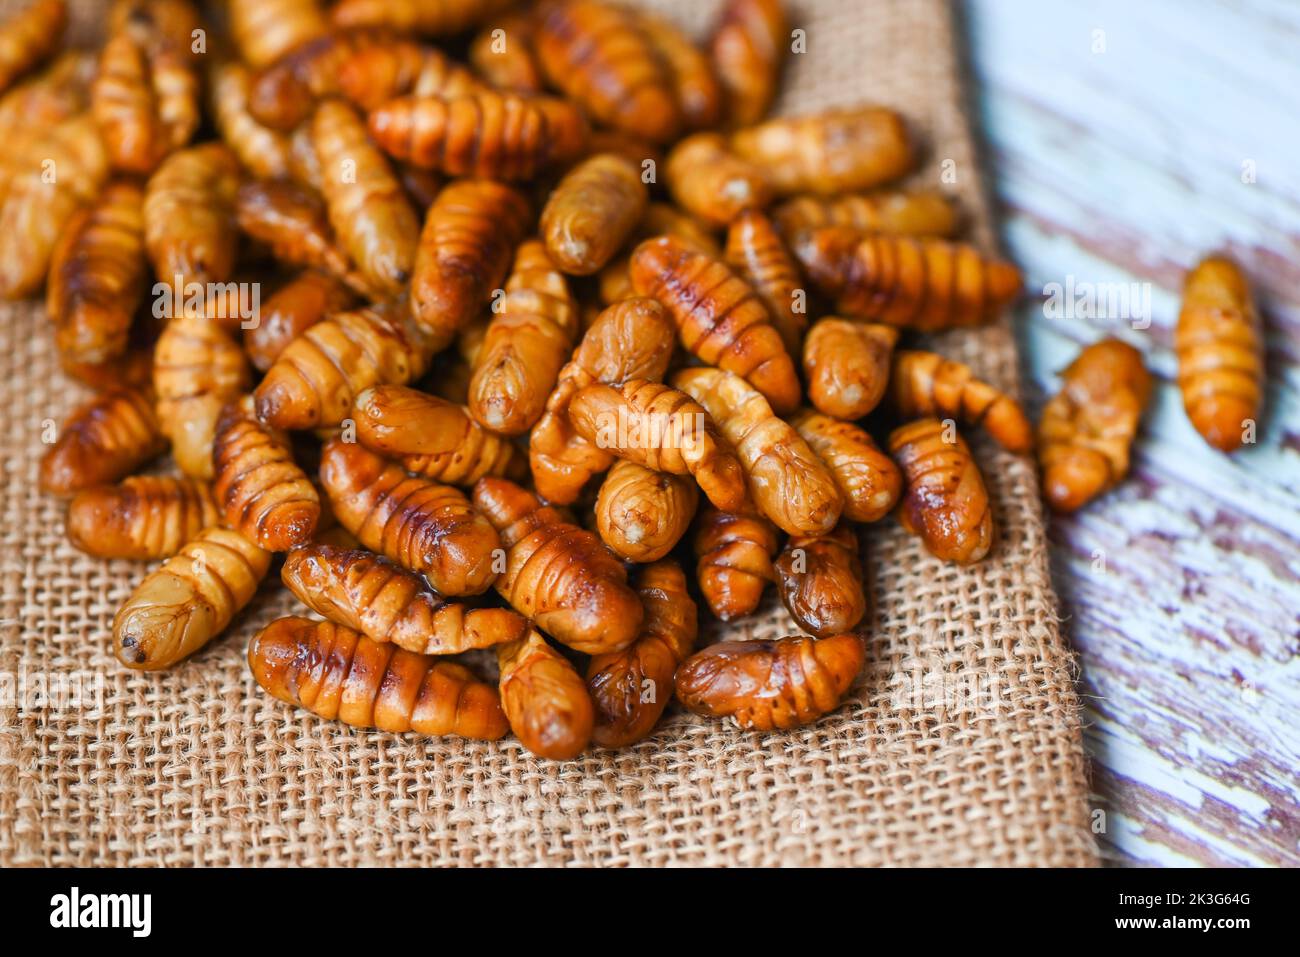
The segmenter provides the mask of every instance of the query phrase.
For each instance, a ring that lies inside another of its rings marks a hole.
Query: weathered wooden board
[[[1300,4],[1288,1],[1095,0],[1090,3],[973,0],[964,6],[983,127],[1009,251],[1025,270],[1031,295],[1055,283],[1149,283],[1149,314],[1056,316],[1039,300],[1021,309],[1019,335],[1033,401],[1056,389],[1055,373],[1086,343],[1113,332],[1142,347],[1161,382],[1136,455],[1133,480],[1080,515],[1052,523],[1055,580],[1083,671],[1097,808],[1106,812],[1103,848],[1123,864],[1300,864]],[[1257,445],[1229,458],[1206,447],[1186,420],[1176,388],[1172,335],[1183,271],[1206,252],[1217,248],[1234,254],[1250,272],[1266,318],[1270,385]]]

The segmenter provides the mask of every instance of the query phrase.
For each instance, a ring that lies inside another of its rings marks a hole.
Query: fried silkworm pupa
[[[8,89],[16,79],[51,56],[60,44],[68,20],[65,0],[35,0],[20,11],[7,17],[0,25],[0,92]]]
[[[724,512],[708,506],[701,509],[697,519],[693,547],[697,560],[696,573],[701,593],[711,612],[722,621],[730,621],[747,615],[758,609],[766,583],[777,581],[773,560],[779,548],[778,530],[748,503],[738,512]]]
[[[725,261],[759,294],[791,357],[799,356],[807,323],[806,292],[797,266],[771,221],[759,210],[749,209],[737,215],[728,228]]]
[[[217,523],[219,515],[207,484],[188,478],[144,476],[133,476],[115,485],[99,485],[78,492],[69,505],[66,523],[68,539],[76,548],[95,557],[145,560],[169,558],[205,528]]]
[[[378,386],[357,395],[354,413],[358,441],[381,455],[397,458],[407,470],[438,482],[461,486],[471,486],[486,475],[522,478],[527,466],[523,456],[511,442],[485,429],[473,420],[466,408],[414,389],[401,386]]]
[[[489,299],[493,290],[500,287],[510,266],[512,253],[524,236],[530,217],[529,202],[521,192],[504,184],[486,180],[461,180],[450,183],[443,189],[428,212],[420,237],[411,287],[411,309],[417,321],[436,336],[452,337],[467,325]]]
[[[781,0],[726,0],[709,43],[712,66],[725,93],[728,120],[736,126],[749,126],[763,119],[776,95],[780,71],[790,39],[790,32]]]
[[[355,297],[337,278],[314,270],[306,270],[286,283],[262,304],[258,324],[244,332],[244,347],[254,367],[262,372],[267,371],[288,345],[305,331],[333,314],[346,309],[354,303]]]
[[[345,63],[358,52],[391,42],[391,37],[383,32],[359,30],[327,33],[297,47],[254,75],[249,92],[249,111],[258,122],[273,129],[290,132],[309,120],[317,104],[342,93],[340,79]]]
[[[412,653],[389,643],[376,642],[351,629],[330,622],[286,616],[271,623],[254,637],[248,649],[249,665],[257,684],[278,700],[304,708],[321,717],[342,722],[354,727],[435,735],[455,734],[469,738],[497,741],[509,731],[496,689],[475,677],[466,667],[436,657]]]
[[[414,41],[398,39],[363,47],[354,51],[338,66],[337,79],[339,90],[347,98],[367,113],[398,97],[404,96],[458,98],[484,90],[485,85],[466,68],[437,49]]]
[[[890,389],[892,401],[903,418],[935,417],[940,418],[954,417],[967,424],[980,426],[1002,446],[1012,452],[1023,453],[1032,450],[1033,428],[1017,400],[976,377],[968,365],[949,360],[934,352],[903,350],[894,355]]]
[[[647,207],[649,195],[637,163],[616,154],[607,153],[591,157],[578,165],[565,176],[551,194],[541,215],[540,231],[550,255],[564,272],[576,275],[592,275],[607,264],[640,221]]]
[[[142,299],[145,262],[141,189],[136,184],[124,181],[109,184],[92,206],[84,208],[69,222],[51,258],[47,290],[47,312],[55,327],[55,338],[61,356],[73,363],[101,365],[126,354],[133,316]]]
[[[59,55],[44,70],[18,82],[13,88],[0,95],[0,135],[8,142],[11,137],[33,129],[50,127],[86,110],[89,103],[89,88],[97,68],[97,57],[88,50],[67,50]]]
[[[396,296],[411,277],[420,230],[420,223],[401,185],[384,158],[367,137],[365,124],[347,104],[336,99],[322,102],[312,117],[311,138],[321,170],[321,187],[333,232],[359,271],[366,277],[375,289]]]
[[[529,628],[523,617],[505,608],[470,608],[439,596],[420,575],[368,551],[313,544],[295,548],[287,555],[281,574],[283,582],[307,607],[333,621],[358,631],[375,642],[390,642],[411,653],[446,655],[498,645],[523,638]]]
[[[125,667],[140,670],[156,670],[170,667],[204,646],[227,627],[234,615],[250,601],[269,568],[271,556],[234,531],[214,526],[206,528],[157,569],[145,577],[118,611],[113,624],[114,653]]]
[[[254,69],[268,66],[289,52],[325,34],[330,26],[322,13],[318,0],[231,0],[228,9],[231,33],[242,57]]]
[[[679,371],[672,379],[672,384],[694,398],[712,417],[744,467],[752,500],[761,513],[790,535],[819,535],[830,531],[839,520],[844,500],[830,472],[801,436],[791,426],[777,416],[761,394],[737,376],[720,369],[692,368]]]
[[[677,136],[683,122],[674,79],[669,67],[640,25],[638,12],[593,0],[548,3],[538,10],[536,46],[539,62],[549,83],[580,104],[597,122],[656,143],[666,143]]]
[[[842,521],[830,534],[814,537],[791,536],[775,565],[779,578],[779,589],[783,603],[796,623],[815,637],[826,638],[855,629],[867,614],[868,606],[857,536],[849,524]]]
[[[1128,473],[1131,447],[1140,419],[1151,395],[1152,380],[1137,349],[1116,339],[1106,339],[1085,348],[1062,373],[1062,389],[1043,409],[1038,430],[1038,452],[1044,491],[1050,505],[1059,512],[1072,512],[1117,484]]]
[[[385,27],[401,33],[411,32],[430,37],[452,36],[469,30],[511,6],[516,0],[341,0],[331,11],[332,20],[338,27]]]
[[[961,225],[955,202],[941,193],[933,191],[913,191],[883,190],[875,192],[828,197],[805,195],[794,197],[776,207],[772,213],[776,226],[784,236],[791,239],[803,232],[827,226],[843,226],[864,232],[943,237],[955,236]]]
[[[641,380],[627,380],[620,389],[598,382],[577,391],[569,405],[569,420],[577,434],[596,447],[655,471],[693,476],[715,506],[726,509],[738,508],[745,498],[745,479],[742,467],[702,405],[683,392],[663,384]]]
[[[234,60],[219,63],[212,68],[209,75],[210,104],[214,121],[222,139],[236,155],[243,166],[260,179],[283,179],[292,174],[292,147],[289,135],[261,124],[249,111],[251,77],[248,67]]]
[[[725,264],[693,250],[675,237],[664,236],[641,243],[632,255],[631,272],[636,293],[660,300],[675,318],[682,345],[700,360],[742,377],[757,389],[779,414],[787,414],[799,406],[800,389],[797,371],[765,306],[748,284],[733,274]]]
[[[720,120],[723,104],[723,89],[708,58],[674,23],[648,12],[638,11],[637,23],[667,68],[685,128],[693,130],[707,129],[716,126]]]
[[[356,394],[378,384],[405,385],[422,375],[436,346],[408,315],[405,301],[401,301],[339,313],[309,327],[281,352],[254,393],[258,419],[280,429],[306,429],[339,425],[350,414]]]
[[[499,687],[503,709],[515,734],[529,751],[541,757],[557,760],[567,760],[577,757],[586,747],[591,737],[595,716],[591,699],[583,679],[565,657],[549,645],[536,629],[530,629],[526,637],[498,648]]]
[[[509,436],[525,434],[537,421],[579,334],[577,307],[567,281],[539,240],[528,240],[519,246],[511,275],[474,360],[467,405],[475,421],[498,434]]]
[[[43,455],[40,465],[40,486],[44,491],[58,495],[68,495],[86,488],[116,481],[162,453],[167,447],[151,400],[144,392],[133,389],[117,389],[94,397],[74,410],[60,428],[55,442]]]
[[[490,521],[457,489],[406,475],[403,469],[354,444],[334,438],[325,444],[320,467],[320,478],[339,523],[356,535],[363,546],[427,577],[434,589],[444,596],[475,595],[486,591],[496,579],[500,568],[497,561],[502,542]]]
[[[531,17],[525,13],[504,16],[484,27],[471,41],[467,55],[469,62],[476,72],[495,88],[524,93],[540,93],[545,85],[533,45],[534,30]]]
[[[713,259],[721,258],[723,252],[708,227],[666,203],[650,202],[629,243],[634,247],[647,238],[666,235],[678,238],[690,248]],[[600,272],[599,280],[601,301],[608,305],[635,296],[630,271],[630,251],[617,257]]]
[[[848,227],[825,227],[800,234],[793,242],[792,250],[817,290],[835,301],[837,311],[844,315],[924,332],[990,323],[1019,294],[1022,274],[1013,264],[985,257],[972,246],[929,237],[866,235]]]
[[[610,549],[626,560],[643,563],[656,561],[664,557],[684,535],[694,515],[698,501],[698,490],[690,479],[649,469],[629,461],[618,461],[611,469],[601,486],[595,505],[596,526],[601,538]]]
[[[895,327],[827,317],[815,322],[804,341],[802,362],[810,401],[821,412],[844,420],[854,420],[866,416],[881,402],[889,384],[892,354],[900,334]]]
[[[805,409],[792,416],[789,422],[826,466],[844,497],[844,517],[853,521],[869,523],[881,519],[895,507],[902,492],[902,476],[893,460],[877,447],[871,435],[856,425]]]
[[[848,633],[819,639],[795,636],[773,640],[723,641],[697,652],[680,665],[675,676],[675,689],[679,701],[694,714],[716,717],[728,717],[742,730],[764,731],[793,728],[810,722],[836,708],[860,672],[866,655],[862,637]]]
[[[183,289],[192,284],[226,283],[233,274],[239,245],[234,213],[240,174],[237,158],[221,143],[206,143],[175,151],[162,161],[147,183],[144,201],[145,242],[158,282],[172,286],[178,284]]]
[[[164,46],[193,60],[201,54],[195,47],[202,24],[199,12],[191,0],[114,0],[108,14],[106,35],[111,36],[121,32],[129,33],[142,42]]]
[[[497,591],[512,607],[562,643],[578,651],[593,654],[622,650],[635,639],[643,614],[639,599],[627,583],[626,571],[594,534],[564,520],[554,507],[542,505],[535,495],[502,478],[483,478],[474,488],[473,501],[498,531],[507,552],[505,571],[496,582]]]
[[[214,484],[213,493],[222,510],[226,524],[260,547],[273,552],[287,550],[310,540],[320,519],[321,505],[318,493],[307,476],[295,462],[286,437],[277,430],[269,429],[257,419],[251,395],[226,405],[217,422],[213,450]]]
[[[821,195],[832,195],[866,189],[899,178],[912,170],[915,162],[913,142],[902,117],[891,109],[871,105],[829,110],[811,115],[778,118],[735,131],[730,138],[731,149],[742,158],[761,167],[776,191],[784,195],[808,192]]]
[[[1196,429],[1212,447],[1228,453],[1241,446],[1248,431],[1253,434],[1260,407],[1264,372],[1260,321],[1245,276],[1234,261],[1214,255],[1200,262],[1186,277],[1183,303],[1176,328],[1174,344],[1179,363],[1178,381],[1187,415]]]
[[[216,323],[200,316],[185,315],[171,320],[164,329],[155,348],[153,381],[157,399],[157,414],[163,431],[171,441],[173,457],[183,472],[194,478],[209,480],[213,477],[213,445],[218,417],[226,403],[246,391],[250,383],[250,374],[242,351],[237,343]]]
[[[725,226],[745,209],[762,209],[772,200],[772,193],[764,168],[739,157],[728,150],[725,139],[719,134],[706,132],[692,135],[679,142],[668,155],[665,170],[668,187],[677,203],[689,213],[715,226]]]
[[[639,569],[636,588],[645,611],[645,620],[637,640],[625,651],[593,657],[587,666],[586,683],[596,713],[592,738],[598,745],[609,748],[626,747],[651,733],[672,696],[674,669],[692,652],[698,633],[697,609],[687,590],[686,577],[677,563],[666,559]]]
[[[920,537],[928,550],[938,558],[963,564],[979,561],[989,552],[994,536],[993,517],[984,481],[967,444],[952,426],[932,418],[913,421],[894,430],[889,439],[890,451],[902,470],[906,485],[899,516],[900,522],[907,531]]]
[[[97,391],[109,391],[121,388],[140,388],[149,386],[152,375],[152,345],[145,348],[131,347],[122,355],[102,363],[84,363],[73,361],[63,354],[59,356],[61,369],[65,374]]]

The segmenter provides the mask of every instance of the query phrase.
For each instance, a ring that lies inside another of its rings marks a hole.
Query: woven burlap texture
[[[3,427],[0,677],[8,693],[0,703],[0,864],[9,865],[775,865],[1088,865],[1094,862],[1072,661],[1058,631],[1033,465],[973,437],[995,506],[1000,538],[991,558],[969,569],[938,562],[890,518],[865,534],[876,608],[865,671],[839,711],[798,732],[759,736],[674,711],[648,739],[623,752],[596,750],[565,764],[535,759],[513,738],[494,744],[357,731],[288,707],[259,692],[244,663],[248,638],[274,617],[302,609],[272,580],[224,636],[170,672],[141,674],[121,669],[108,647],[111,617],[147,569],[139,564],[88,559],[64,540],[64,505],[36,488],[43,429],[84,396],[59,373],[49,329],[36,303],[0,306],[0,399]],[[787,113],[870,99],[904,110],[925,140],[927,164],[917,181],[935,185],[946,168],[980,245],[994,240],[962,102],[950,11],[941,0],[805,0],[792,22],[806,33],[806,53],[793,57],[781,106]],[[1004,388],[1016,389],[1015,345],[1005,324],[943,338],[940,347]],[[772,603],[731,631],[746,638],[794,632],[783,610]],[[656,5],[694,30],[702,29],[716,2],[662,2]],[[77,34],[92,35],[94,3],[82,3]]]

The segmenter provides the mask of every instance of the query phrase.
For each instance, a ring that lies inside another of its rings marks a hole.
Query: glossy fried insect
[[[660,144],[676,137],[683,122],[673,74],[640,25],[637,12],[594,0],[571,0],[548,3],[538,10],[536,48],[541,66],[549,82],[581,105],[598,122]]]
[[[929,418],[914,421],[894,430],[889,439],[890,452],[902,470],[906,486],[899,514],[900,522],[906,530],[919,536],[929,551],[943,560],[966,564],[978,561],[988,553],[994,537],[994,524],[988,496],[980,471],[966,443],[956,431],[937,419]]]
[[[68,50],[59,55],[44,70],[18,82],[12,88],[0,94],[0,134],[11,146],[15,136],[22,136],[34,129],[46,129],[88,109],[90,85],[97,70],[97,57],[85,50]]]
[[[683,241],[689,248],[715,259],[721,257],[722,251],[711,231],[694,218],[681,212],[675,207],[666,203],[651,202],[629,241],[633,248],[643,240],[661,235],[673,236]],[[630,271],[631,250],[617,257],[599,272],[600,299],[607,305],[635,296]]]
[[[338,66],[337,83],[341,93],[367,113],[398,97],[403,96],[457,98],[467,96],[486,89],[483,83],[466,68],[434,47],[407,40],[398,39],[365,46],[351,52]]]
[[[140,670],[155,670],[170,667],[204,646],[226,628],[236,613],[249,603],[269,567],[270,555],[230,529],[214,526],[204,529],[161,566],[145,577],[118,611],[113,622],[113,643],[116,656],[125,667]]]
[[[1245,276],[1234,261],[1214,255],[1202,261],[1187,276],[1182,307],[1177,324],[1174,344],[1179,363],[1178,382],[1188,417],[1210,446],[1228,453],[1240,447],[1248,430],[1253,433],[1261,404],[1263,369],[1261,325]]]
[[[323,449],[320,477],[338,522],[357,536],[363,546],[427,577],[431,585],[444,596],[481,594],[490,587],[498,575],[497,554],[502,542],[492,524],[455,488],[408,476],[403,469],[354,444],[332,438]]]
[[[827,226],[843,226],[861,231],[920,236],[948,237],[956,234],[960,225],[957,209],[953,201],[943,194],[932,191],[907,191],[886,190],[871,193],[824,197],[812,195],[797,196],[776,207],[772,214],[778,228],[789,239],[806,231]]]
[[[716,126],[720,119],[723,106],[723,90],[707,56],[671,22],[648,12],[640,12],[636,22],[666,66],[685,128],[697,130]]]
[[[668,155],[665,172],[672,196],[683,209],[709,223],[719,226],[727,226],[742,210],[763,208],[771,201],[772,193],[764,168],[739,157],[731,152],[721,134],[705,132],[692,135],[679,142]]]
[[[0,25],[0,92],[8,89],[17,78],[52,55],[58,47],[67,24],[67,10],[64,0],[34,0],[20,11],[6,18]]]
[[[693,546],[697,561],[696,572],[700,590],[711,612],[720,620],[729,621],[749,614],[758,609],[766,583],[777,581],[773,560],[779,548],[778,530],[748,502],[737,512],[724,512],[708,506],[701,509],[697,520]]]
[[[594,656],[588,664],[585,681],[596,713],[592,739],[603,747],[615,748],[630,745],[650,734],[672,696],[674,670],[692,652],[698,633],[697,609],[687,590],[685,575],[675,561],[665,560],[639,569],[636,589],[646,613],[639,638],[623,652]]]
[[[632,255],[632,281],[638,294],[659,299],[675,318],[682,346],[705,362],[742,377],[762,394],[781,415],[797,408],[801,397],[797,372],[777,330],[757,294],[721,262],[694,251],[679,239],[665,236],[642,243]]]
[[[287,133],[309,120],[318,103],[343,93],[341,81],[344,66],[356,53],[390,42],[391,38],[384,32],[360,30],[326,33],[297,47],[254,75],[249,93],[249,111],[261,124]]]
[[[249,664],[257,684],[278,700],[306,709],[323,718],[340,721],[354,727],[435,735],[455,734],[470,738],[497,740],[507,733],[508,727],[496,689],[475,677],[466,667],[433,656],[411,653],[388,643],[374,641],[335,623],[287,616],[274,621],[255,636],[248,649]]]
[[[292,592],[311,609],[378,642],[390,642],[407,651],[424,654],[455,654],[471,649],[490,647],[523,638],[529,626],[516,612],[501,608],[471,608],[439,596],[418,574],[368,551],[313,544],[295,548],[287,556],[280,576]]]
[[[257,325],[244,331],[244,347],[254,368],[266,372],[290,343],[308,329],[336,313],[346,309],[354,303],[354,297],[342,283],[331,275],[307,269],[279,289],[262,304]]]
[[[698,492],[694,482],[687,478],[658,471],[624,460],[615,463],[602,483],[595,505],[596,527],[604,543],[621,558],[637,562],[654,562],[664,557],[684,535],[694,515],[698,501]]]
[[[1045,497],[1056,511],[1072,512],[1117,484],[1129,472],[1130,448],[1151,393],[1152,381],[1138,350],[1116,339],[1106,339],[1085,348],[1062,373],[1062,390],[1044,406],[1038,429],[1038,451]]]
[[[688,710],[701,715],[730,718],[740,729],[762,731],[792,728],[812,721],[837,707],[861,670],[865,656],[864,642],[857,634],[842,634],[820,639],[796,636],[773,640],[725,641],[705,648],[684,661],[675,674],[675,686],[678,699]]]
[[[321,505],[318,493],[307,476],[295,462],[285,436],[264,426],[255,416],[251,395],[227,405],[217,422],[213,451],[214,484],[213,493],[222,510],[226,524],[260,547],[270,551],[283,551],[310,540],[320,519]]]
[[[823,294],[835,300],[837,310],[845,315],[925,332],[935,332],[954,327],[979,325],[993,321],[1021,290],[1021,274],[1016,267],[1004,261],[986,258],[972,246],[926,237],[866,235],[847,227],[827,227],[800,234],[791,247],[811,281]]]
[[[402,386],[378,386],[357,395],[354,414],[358,441],[382,455],[398,458],[407,470],[439,482],[461,486],[471,486],[487,474],[519,479],[527,467],[523,456],[511,442],[485,429],[473,420],[466,408],[425,393]]]
[[[541,215],[540,230],[548,252],[563,271],[576,275],[591,275],[605,266],[637,225],[646,210],[649,195],[636,162],[615,154],[604,153],[584,161],[568,173],[551,194]]]
[[[536,93],[542,91],[545,85],[534,49],[534,29],[531,17],[526,13],[503,16],[491,22],[478,33],[470,44],[467,55],[474,70],[495,88],[517,92]]]
[[[114,0],[108,14],[106,35],[111,36],[125,31],[142,42],[164,46],[193,60],[203,51],[198,42],[203,35],[200,14],[191,0]]]
[[[147,388],[152,379],[152,346],[140,348],[129,347],[123,355],[102,363],[82,363],[69,360],[66,356],[60,355],[60,368],[65,374],[95,390],[102,391],[124,388]]]
[[[538,627],[575,650],[592,654],[622,650],[635,639],[643,615],[639,600],[627,583],[626,571],[594,534],[564,520],[554,507],[542,505],[535,495],[502,478],[484,478],[475,486],[473,500],[499,532],[507,553],[505,571],[496,582],[497,591],[520,613],[534,621]]]
[[[248,110],[252,75],[243,63],[234,60],[218,63],[209,74],[210,100],[213,118],[223,140],[237,156],[242,166],[260,179],[283,179],[292,173],[292,147],[289,135],[260,123]]]
[[[877,447],[871,435],[856,425],[808,410],[801,410],[788,421],[826,466],[844,498],[844,518],[860,522],[874,522],[888,514],[898,502],[902,489],[902,477],[895,462]]]
[[[137,185],[126,181],[109,184],[92,206],[83,208],[70,220],[51,258],[46,303],[61,356],[72,363],[103,364],[123,355],[127,350],[133,316],[142,299],[146,265],[143,232],[143,193]]]
[[[90,487],[77,493],[69,505],[66,523],[68,538],[75,547],[96,557],[145,560],[169,558],[206,527],[216,524],[219,516],[207,484],[188,478],[146,476],[133,476],[115,485],[106,484]]]
[[[826,533],[838,522],[843,504],[842,495],[827,468],[798,433],[776,414],[762,395],[737,376],[719,369],[693,368],[681,370],[672,379],[673,385],[690,395],[708,411],[744,466],[751,498],[760,512],[789,534],[814,535]]]
[[[342,0],[330,11],[333,22],[340,27],[387,27],[399,32],[412,32],[431,37],[449,36],[461,33],[475,26],[510,6],[516,0]]]
[[[182,289],[192,284],[224,283],[233,275],[238,247],[238,237],[234,214],[240,174],[237,158],[225,145],[211,142],[175,151],[164,159],[145,187],[144,214],[146,247],[158,281],[169,285],[179,283]]]
[[[173,458],[184,473],[195,478],[210,480],[213,476],[212,452],[218,418],[226,403],[246,391],[250,383],[249,369],[240,346],[218,324],[203,317],[186,315],[170,320],[155,348],[153,385],[157,395],[157,414],[163,431],[171,441]]]
[[[266,67],[291,51],[327,32],[329,24],[322,14],[318,0],[230,0],[228,11],[232,35],[244,60],[254,68]]]
[[[713,68],[725,92],[728,118],[736,126],[747,126],[758,122],[765,116],[776,94],[780,70],[790,39],[790,32],[781,0],[726,0],[709,45]]]
[[[830,534],[814,537],[791,536],[776,563],[782,601],[798,625],[816,637],[825,638],[855,629],[866,615],[868,608],[857,536],[849,524],[842,522]]]
[[[541,757],[559,760],[576,758],[586,747],[593,731],[594,710],[587,688],[581,677],[565,657],[549,645],[536,629],[530,629],[526,638],[498,648],[499,686],[503,708],[513,731],[528,750]]]
[[[770,220],[758,210],[749,209],[736,216],[728,230],[725,258],[728,265],[758,293],[781,337],[788,353],[793,357],[799,355],[807,321],[806,292],[796,264]]]
[[[1032,426],[1016,400],[975,376],[966,364],[945,359],[939,354],[926,351],[903,350],[895,354],[890,382],[891,399],[899,412],[905,418],[932,417],[954,417],[967,424],[981,426],[1002,446],[1013,452],[1028,452],[1033,446]]]
[[[883,397],[889,384],[893,350],[899,338],[898,329],[889,326],[851,321],[828,316],[816,322],[808,333],[803,346],[803,367],[810,401],[821,412],[845,420],[859,419],[873,411]]]
[[[117,389],[94,397],[74,410],[60,428],[55,442],[43,455],[40,465],[40,485],[43,490],[58,495],[68,495],[86,488],[116,481],[163,452],[166,446],[151,399],[142,391],[134,389]]]
[[[915,164],[914,147],[906,125],[899,113],[883,107],[857,106],[802,116],[777,118],[736,131],[730,138],[730,147],[742,158],[763,168],[776,192],[786,195],[808,192],[825,196],[866,189],[908,174]]]

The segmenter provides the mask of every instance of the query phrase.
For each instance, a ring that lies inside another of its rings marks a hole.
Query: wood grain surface
[[[1098,0],[1084,5],[1061,0],[975,0],[962,6],[982,125],[1008,250],[1026,271],[1030,301],[1020,311],[1017,330],[1034,411],[1057,386],[1056,374],[1085,343],[1115,333],[1143,349],[1160,382],[1136,452],[1131,481],[1074,517],[1052,521],[1054,575],[1068,632],[1081,658],[1097,825],[1109,859],[1133,865],[1295,865],[1300,863],[1300,60],[1300,4],[1287,0]],[[1268,388],[1257,444],[1228,458],[1209,449],[1187,422],[1176,386],[1172,336],[1184,271],[1211,250],[1228,251],[1248,269],[1266,321]],[[1045,304],[1051,283],[1104,293],[1097,309],[1065,316]],[[1137,282],[1126,308],[1118,294]]]

